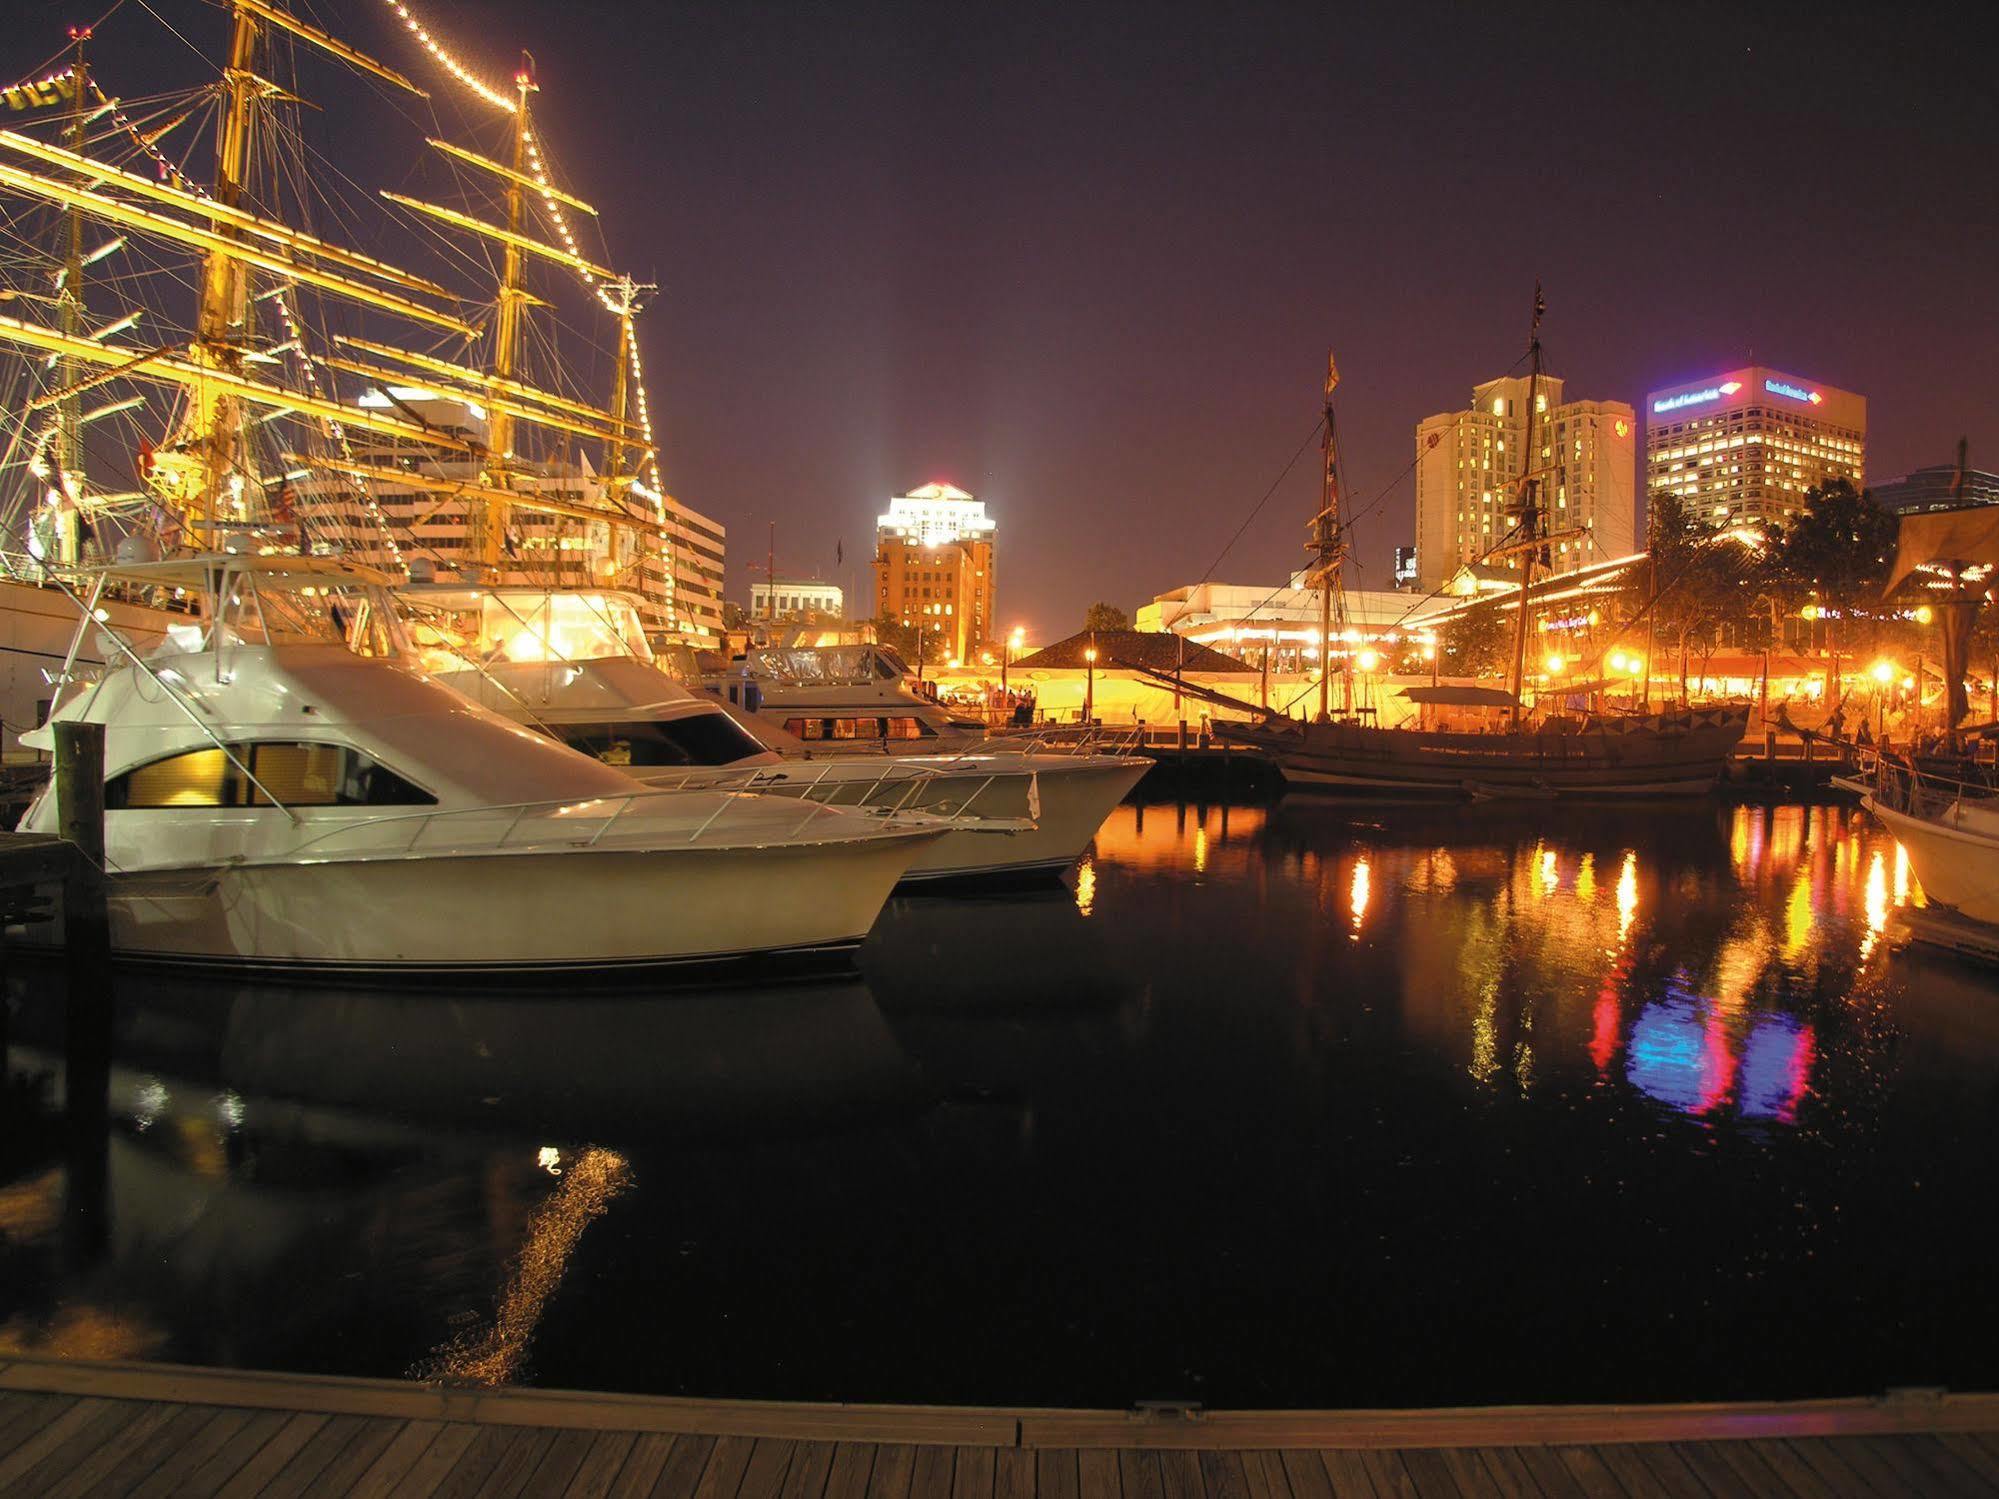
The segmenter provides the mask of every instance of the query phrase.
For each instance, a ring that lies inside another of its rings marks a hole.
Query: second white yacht
[[[988,746],[969,733],[928,732],[942,711],[924,701],[847,711],[841,731],[803,738],[661,671],[645,638],[635,599],[621,592],[421,585],[403,590],[414,633],[436,674],[482,705],[591,753],[650,785],[730,785],[833,805],[869,807],[945,819],[948,831],[912,861],[904,881],[1022,878],[1060,873],[1080,858],[1106,817],[1151,766],[1145,759],[1106,756],[1034,755]]]

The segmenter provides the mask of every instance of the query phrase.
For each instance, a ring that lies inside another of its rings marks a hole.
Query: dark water
[[[103,1199],[66,1200],[66,1148],[24,1080],[50,1066],[50,1010],[33,974],[15,974],[15,1091],[0,1159],[0,1348],[393,1375],[419,1373],[716,1396],[1117,1406],[1158,1398],[1236,1407],[1812,1396],[1912,1384],[1999,1387],[1999,1299],[1992,1292],[1999,1151],[1999,978],[1938,958],[1889,953],[1881,933],[1895,905],[1920,898],[1894,845],[1847,809],[1415,810],[1292,800],[1273,808],[1122,807],[1068,888],[1027,896],[898,900],[863,953],[862,980],[657,997],[473,998],[131,983],[123,996]]]

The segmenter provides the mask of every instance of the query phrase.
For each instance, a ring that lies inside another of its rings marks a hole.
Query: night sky
[[[1974,464],[1999,469],[1999,111],[1975,9],[1808,6],[1082,6],[411,1],[487,75],[505,78],[518,45],[537,55],[542,130],[570,186],[604,208],[615,261],[663,286],[643,324],[669,488],[730,528],[730,595],[741,598],[775,519],[780,572],[814,572],[865,592],[873,519],[891,494],[940,478],[987,499],[1000,524],[1000,621],[1045,639],[1070,632],[1096,597],[1132,608],[1167,587],[1198,580],[1314,427],[1326,348],[1338,351],[1350,510],[1386,497],[1359,524],[1360,587],[1387,586],[1389,549],[1413,539],[1412,428],[1521,356],[1535,278],[1546,283],[1548,364],[1576,396],[1640,401],[1645,390],[1756,359],[1868,397],[1870,475],[1946,460],[1966,434]],[[1213,576],[1272,583],[1300,562],[1316,467],[1307,453]],[[442,88],[380,0],[313,8],[352,41]],[[179,21],[220,33],[217,13],[166,5]]]

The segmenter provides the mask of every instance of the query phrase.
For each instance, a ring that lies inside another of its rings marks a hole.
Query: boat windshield
[[[476,647],[481,661],[505,660],[522,663],[547,661],[576,662],[614,657],[628,657],[651,663],[652,655],[637,608],[629,598],[616,593],[574,592],[529,594],[504,592],[484,595],[477,625]]]
[[[754,674],[769,679],[798,684],[864,684],[874,680],[896,681],[903,674],[900,660],[888,649],[874,644],[826,647],[769,648],[752,652],[747,661]]]
[[[251,645],[337,644],[363,656],[389,658],[405,655],[409,646],[396,616],[379,590],[371,587],[266,577],[240,572],[226,579],[214,602],[215,620],[191,627],[170,627],[168,634],[181,647],[206,648],[216,643]],[[181,639],[179,631],[188,630],[190,639]],[[209,626],[219,624],[219,637]]]

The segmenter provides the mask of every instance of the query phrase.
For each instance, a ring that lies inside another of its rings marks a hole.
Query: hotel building
[[[1921,468],[1901,477],[1878,481],[1870,486],[1876,499],[1884,508],[1897,513],[1906,513],[1994,504],[1999,504],[1999,474],[1975,469],[1966,469],[1961,488],[1957,485],[1957,468],[1952,463]]]
[[[1430,416],[1417,425],[1417,586],[1434,591],[1507,539],[1518,502],[1518,485],[1526,463],[1528,378],[1514,376],[1477,385],[1469,409]],[[1628,554],[1635,548],[1635,483],[1636,416],[1629,404],[1613,401],[1564,401],[1564,381],[1543,375],[1536,396],[1534,469],[1540,470],[1546,530],[1557,537],[1548,546],[1548,562],[1557,574]],[[1519,559],[1496,559],[1496,565],[1517,571]]]
[[[843,617],[843,590],[837,585],[818,580],[790,579],[779,578],[775,583],[752,582],[749,613],[753,621],[772,618],[797,620],[807,618],[838,620]]]
[[[996,525],[983,504],[968,493],[939,482],[891,499],[889,511],[878,518],[873,577],[875,616],[893,619],[923,632],[926,661],[970,661],[993,636]]]
[[[1842,477],[1859,486],[1864,480],[1866,398],[1771,368],[1751,366],[1650,393],[1647,398],[1646,487],[1648,501],[1665,494],[1677,495],[1689,513],[1716,528],[1757,525],[1782,520],[1800,507],[1808,489]]]

